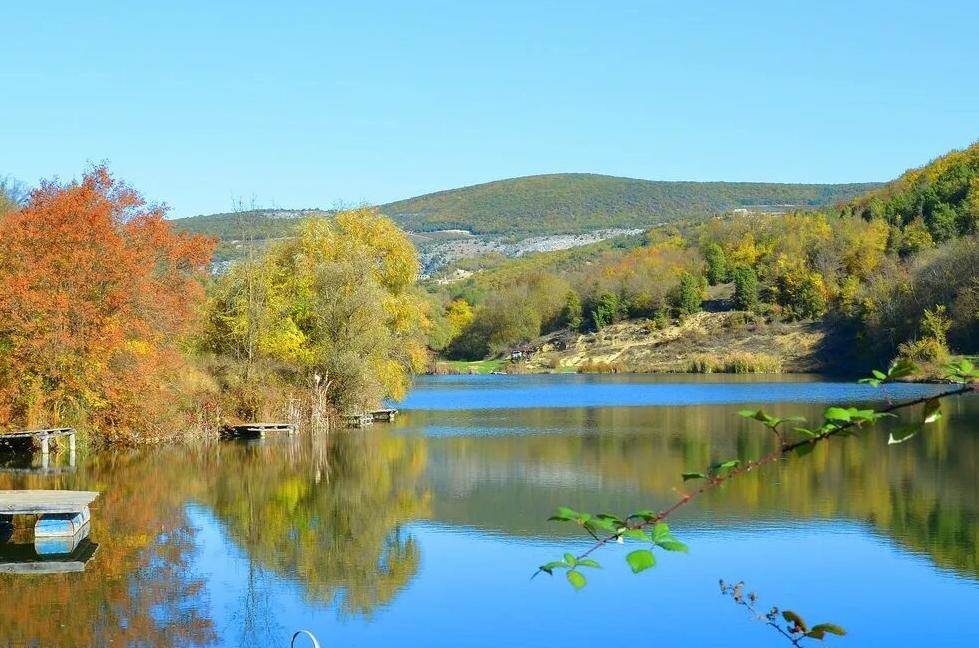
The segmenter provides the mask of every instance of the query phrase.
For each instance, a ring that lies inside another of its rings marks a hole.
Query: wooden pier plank
[[[221,435],[225,437],[256,436],[260,437],[270,432],[284,432],[291,435],[296,433],[296,426],[291,423],[245,423],[247,424],[229,425],[225,426],[221,431]]]
[[[20,431],[14,432],[0,433],[0,441],[7,439],[40,438],[45,436],[50,437],[57,437],[73,435],[77,432],[72,428],[48,428],[43,429]]]
[[[9,515],[40,515],[48,513],[76,513],[82,511],[98,497],[99,493],[91,491],[37,490],[0,490],[0,514]]]

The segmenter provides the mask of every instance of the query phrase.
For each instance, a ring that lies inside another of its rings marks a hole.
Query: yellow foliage
[[[446,310],[446,318],[450,326],[452,338],[458,337],[458,335],[470,325],[474,318],[474,312],[471,305],[463,299],[456,299],[451,302]]]
[[[413,290],[419,268],[415,249],[406,235],[387,218],[370,209],[357,209],[331,218],[313,218],[301,223],[295,238],[277,243],[254,263],[243,262],[232,268],[219,282],[212,295],[205,338],[208,349],[240,362],[246,379],[257,379],[248,369],[258,361],[270,362],[287,380],[299,387],[322,383],[330,400],[339,410],[357,410],[376,406],[384,397],[403,398],[413,374],[423,369],[427,358],[422,334],[427,322],[427,302]]]

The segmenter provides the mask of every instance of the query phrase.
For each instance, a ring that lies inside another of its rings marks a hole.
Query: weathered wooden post
[[[69,467],[74,468],[76,461],[76,436],[73,430],[69,435]]]
[[[45,434],[40,437],[41,443],[41,457],[42,469],[46,471],[49,467],[50,459],[50,442],[48,434]]]

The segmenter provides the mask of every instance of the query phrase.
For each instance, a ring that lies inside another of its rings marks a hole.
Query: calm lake
[[[569,525],[546,521],[557,505],[619,513],[666,506],[682,486],[680,474],[722,459],[758,457],[771,447],[764,429],[735,415],[744,406],[759,405],[778,416],[798,414],[817,421],[826,405],[915,396],[941,389],[935,386],[893,385],[886,391],[808,377],[575,376],[433,376],[420,379],[396,422],[329,435],[80,455],[76,471],[44,476],[11,470],[25,465],[8,462],[0,473],[0,488],[89,489],[103,492],[92,509],[91,541],[99,547],[81,574],[0,575],[0,645],[172,645],[287,646],[295,629],[310,629],[328,646],[562,646],[614,641],[711,646],[788,645],[718,591],[717,579],[746,580],[765,605],[795,609],[811,622],[831,621],[846,627],[850,636],[826,642],[842,646],[979,646],[979,396],[945,402],[945,417],[910,442],[888,447],[886,428],[826,444],[808,456],[749,474],[681,511],[671,522],[674,533],[691,547],[689,554],[657,552],[658,566],[634,577],[622,560],[630,545],[610,547],[596,556],[605,569],[588,571],[589,586],[575,593],[561,574],[529,580],[537,565],[589,546]],[[20,550],[0,545],[0,563],[14,561]]]

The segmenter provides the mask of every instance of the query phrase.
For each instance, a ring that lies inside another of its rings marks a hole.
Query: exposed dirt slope
[[[768,323],[741,312],[702,312],[685,318],[681,323],[659,328],[650,320],[635,320],[612,325],[598,332],[585,334],[557,333],[543,337],[529,345],[528,359],[520,368],[532,372],[577,369],[585,365],[608,364],[620,371],[645,372],[690,372],[696,363],[715,363],[719,366],[735,359],[754,359],[784,372],[810,372],[825,369],[820,353],[827,343],[827,334],[821,322]]]

